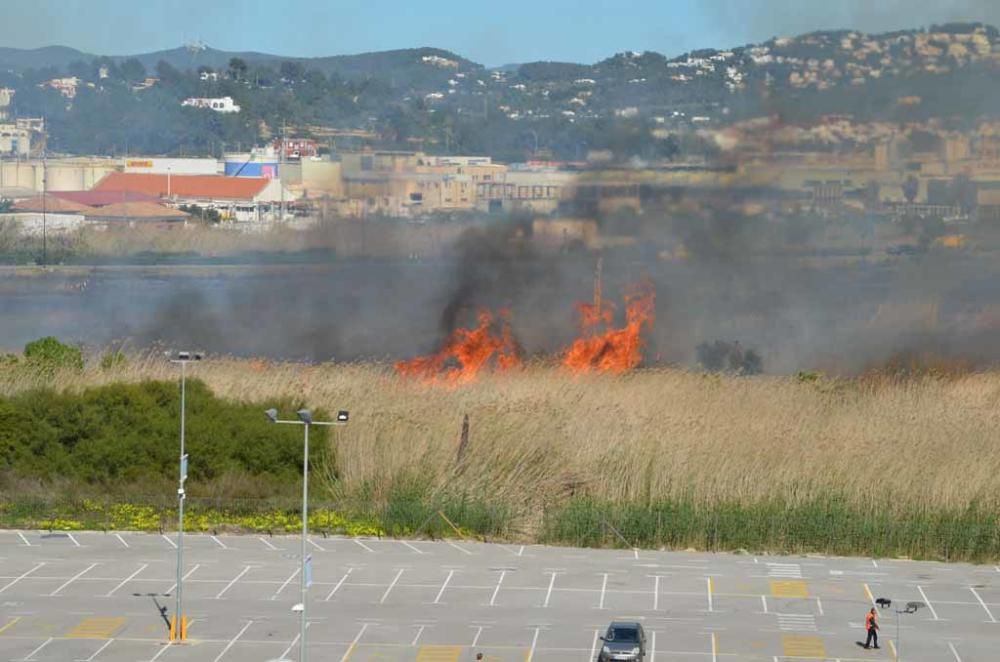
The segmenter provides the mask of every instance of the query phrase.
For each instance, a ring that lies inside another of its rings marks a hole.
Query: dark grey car
[[[615,621],[610,624],[605,635],[600,639],[604,642],[596,662],[642,662],[646,655],[646,636],[642,626],[639,622],[623,621]]]

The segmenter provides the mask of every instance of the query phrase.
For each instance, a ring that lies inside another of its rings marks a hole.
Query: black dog
[[[880,598],[875,601],[879,608],[885,609],[891,606],[891,600],[884,598]]]

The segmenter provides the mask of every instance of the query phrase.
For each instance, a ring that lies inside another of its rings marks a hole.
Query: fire
[[[578,338],[564,353],[562,363],[572,371],[580,373],[592,370],[621,373],[636,367],[641,363],[643,342],[641,335],[644,330],[652,327],[655,317],[655,290],[651,282],[645,281],[627,287],[624,295],[626,307],[626,324],[621,328],[613,328],[614,314],[614,304],[601,301],[598,295],[593,303],[580,303],[577,307],[580,316],[582,337]]]
[[[478,315],[478,326],[473,329],[460,328],[455,330],[437,353],[395,363],[396,372],[404,376],[418,378],[428,382],[457,384],[473,381],[484,368],[493,365],[499,370],[506,370],[522,365],[509,321],[509,311],[502,309],[497,317],[487,310],[481,310]]]

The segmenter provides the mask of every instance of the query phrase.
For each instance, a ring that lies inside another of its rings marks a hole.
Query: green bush
[[[82,370],[84,365],[82,351],[77,347],[60,342],[56,337],[48,336],[28,343],[25,347],[24,354],[26,361],[29,366],[47,370],[54,370],[67,368],[71,369]]]

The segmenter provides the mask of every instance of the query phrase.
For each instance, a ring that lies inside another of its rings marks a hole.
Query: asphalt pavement
[[[309,590],[308,633],[309,659],[314,662],[459,662],[483,654],[487,662],[593,662],[599,649],[599,635],[612,619],[634,619],[644,623],[650,646],[647,662],[691,661],[896,660],[936,662],[996,662],[1000,657],[1000,567],[814,556],[765,556],[638,550],[601,550],[463,542],[313,537],[309,543],[313,582]],[[191,626],[186,644],[168,644],[168,621],[175,607],[176,534],[0,531],[0,662],[264,662],[299,659],[299,617],[291,608],[300,601],[298,536],[186,535],[183,596]],[[893,599],[893,608],[880,610],[882,649],[862,649],[864,615],[878,596]],[[895,608],[913,600],[926,606],[900,617],[898,635]]]

